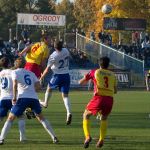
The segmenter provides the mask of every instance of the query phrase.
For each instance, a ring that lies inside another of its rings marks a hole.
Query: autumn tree
[[[71,2],[69,1],[71,0],[62,0],[62,2],[57,4],[55,9],[56,13],[57,14],[61,15],[65,15],[66,17],[66,27],[67,31],[69,31],[76,27],[76,20],[73,13],[74,4]]]
[[[126,18],[142,18],[147,20],[149,26],[150,19],[150,12],[148,8],[149,4],[147,3],[150,3],[149,0],[142,0],[142,2],[137,0],[95,0],[76,0],[75,3],[75,7],[74,12],[75,16],[78,21],[78,26],[81,27],[85,28],[85,29],[87,32],[93,30],[93,29],[97,32],[99,32],[102,28],[103,30],[103,18],[106,17]],[[111,13],[107,15],[102,13],[101,10],[101,9],[104,4],[111,4],[112,6],[112,13]],[[115,37],[117,35],[117,31],[108,31],[115,33]],[[147,28],[149,32],[149,27]]]

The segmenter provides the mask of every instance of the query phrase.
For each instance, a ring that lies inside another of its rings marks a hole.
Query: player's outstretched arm
[[[30,50],[33,44],[32,44],[28,46],[23,49],[18,55],[21,57],[22,56]]]
[[[40,81],[44,80],[43,79],[49,71],[50,66],[47,66],[43,72],[40,78]]]
[[[12,104],[14,105],[16,103],[17,95],[17,84],[18,84],[17,80],[13,80],[13,95]]]
[[[81,79],[80,79],[78,83],[81,85],[84,85],[88,83],[88,81],[87,81],[85,76]]]

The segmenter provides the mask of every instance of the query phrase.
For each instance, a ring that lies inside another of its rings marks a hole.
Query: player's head
[[[20,57],[16,59],[14,63],[15,68],[24,68],[26,62],[24,58],[22,57]]]
[[[41,41],[47,44],[48,45],[49,44],[51,40],[50,35],[49,36],[46,32],[46,34],[43,34],[41,38]]]
[[[0,60],[0,67],[5,68],[9,68],[10,66],[10,61],[8,57],[2,57]]]
[[[61,51],[63,47],[63,42],[61,41],[57,41],[55,42],[54,43],[54,48],[58,50],[59,51]]]
[[[109,67],[110,60],[106,55],[105,57],[101,57],[99,61],[99,64],[101,68],[106,69]]]

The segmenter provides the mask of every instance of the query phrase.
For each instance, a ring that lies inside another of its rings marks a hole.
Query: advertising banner
[[[118,85],[118,87],[130,87],[130,81],[131,83],[130,79],[131,81],[130,76],[130,72],[126,71],[116,70],[114,71],[117,79]],[[83,70],[77,69],[73,69],[71,70],[70,71],[71,83],[71,87],[80,87],[80,85],[78,83],[79,80],[86,74],[91,70]],[[86,86],[88,86],[87,84]]]
[[[66,18],[65,15],[59,15],[43,14],[30,14],[18,13],[17,16],[17,24],[20,25],[37,25],[52,26],[65,26],[66,22]]]
[[[113,18],[105,17],[103,22],[103,26],[105,30],[124,30],[133,31],[137,31],[146,30],[146,21],[145,19],[141,19],[127,18]]]

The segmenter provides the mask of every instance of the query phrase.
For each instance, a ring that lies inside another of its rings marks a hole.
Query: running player
[[[85,84],[91,79],[93,80],[94,86],[94,95],[93,97],[88,104],[84,112],[83,117],[83,129],[85,137],[84,148],[88,148],[90,143],[92,139],[90,133],[90,129],[89,131],[90,125],[89,126],[90,121],[90,119],[89,121],[91,115],[95,115],[98,113],[102,114],[101,115],[100,132],[100,137],[96,145],[96,147],[102,147],[104,142],[105,134],[106,136],[107,122],[107,118],[110,113],[112,109],[113,103],[113,94],[117,92],[116,83],[116,79],[114,74],[112,71],[108,70],[109,64],[110,61],[108,57],[103,57],[101,58],[100,59],[100,68],[96,70],[92,70],[82,78],[78,83],[82,85]]]
[[[68,96],[70,85],[69,65],[69,51],[65,48],[63,48],[63,44],[60,40],[59,42],[55,42],[54,45],[55,50],[50,56],[48,62],[48,64],[41,77],[40,80],[42,80],[48,72],[50,68],[54,73],[50,81],[45,94],[45,98],[44,102],[42,101],[40,101],[40,102],[43,107],[47,107],[48,106],[48,102],[51,97],[52,93],[52,89],[56,88],[58,87],[60,92],[62,93],[62,96],[67,113],[67,117],[66,122],[67,125],[71,124],[72,117],[71,110],[70,101]]]
[[[35,75],[35,74],[30,71],[23,69],[25,62],[23,58],[19,58],[15,61],[15,65],[17,69],[12,72],[13,86],[13,97],[12,101],[15,105],[12,107],[11,112],[10,112],[6,122],[5,123],[2,129],[0,137],[0,144],[4,144],[4,140],[8,132],[12,125],[12,123],[16,117],[22,115],[26,108],[30,107],[34,112],[35,113],[37,118],[51,137],[53,141],[53,143],[57,143],[58,141],[50,124],[44,117],[41,112],[41,108],[36,91],[35,90],[40,88],[40,84],[39,81]]]
[[[4,68],[3,69],[0,73],[0,93],[1,91],[0,98],[0,121],[2,121],[5,116],[6,118],[8,111],[10,111],[12,107],[12,101],[11,101],[13,97],[13,92],[12,75],[12,71],[13,70],[9,69],[10,65],[10,60],[6,57],[4,57],[0,59],[0,67]],[[18,116],[19,120],[18,123],[20,135],[20,141],[22,142],[26,140],[25,133],[25,121],[23,115],[22,116]]]
[[[32,44],[25,48],[19,55],[20,56],[24,56],[22,55],[26,54],[25,58],[26,60],[25,69],[30,71],[34,72],[37,77],[40,78],[42,72],[46,66],[48,55],[49,57],[49,50],[48,46],[51,41],[50,36],[46,35],[42,35],[41,42],[38,42],[34,44]]]

